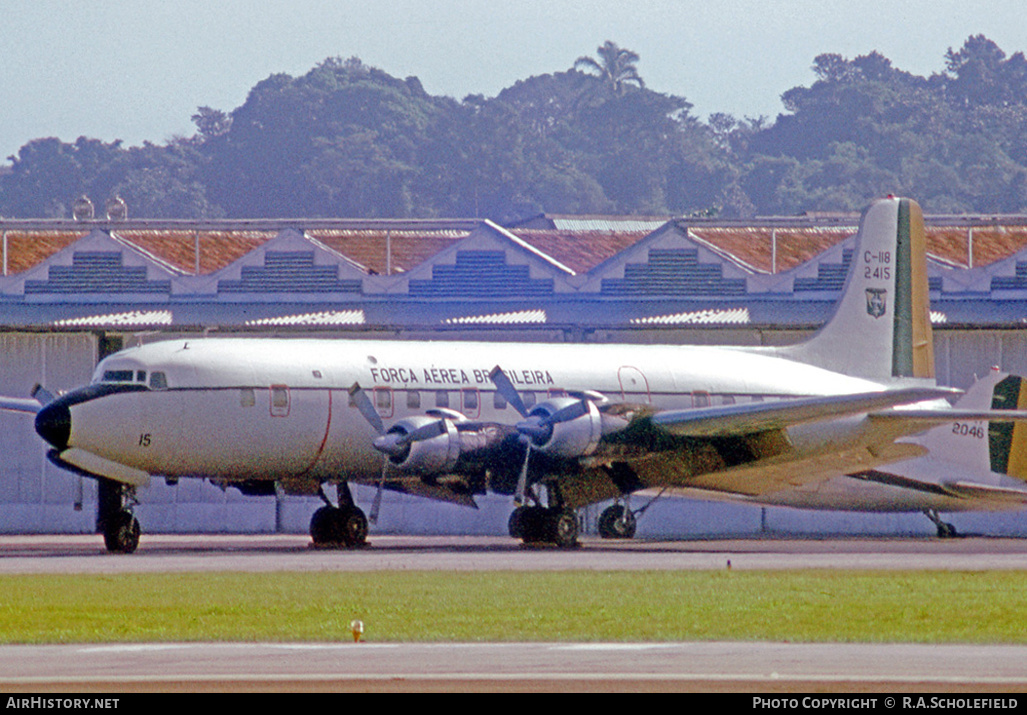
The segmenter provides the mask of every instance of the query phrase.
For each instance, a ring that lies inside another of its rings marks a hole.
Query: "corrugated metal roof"
[[[348,257],[379,275],[406,272],[469,235],[470,231],[457,230],[407,231],[365,230],[315,230],[306,233],[339,253]]]
[[[198,231],[166,230],[152,231],[132,230],[126,231],[118,230],[115,235],[174,267],[183,273],[205,275],[221,269],[272,239],[277,234],[273,232],[245,231]]]
[[[88,234],[88,231],[44,231],[8,231],[4,234],[3,275],[16,274],[27,270],[44,261],[51,256],[66,248]]]
[[[586,273],[604,261],[636,243],[650,233],[651,230],[616,231],[610,230],[522,229],[506,229],[537,250],[552,257],[578,274]]]
[[[598,216],[558,216],[553,218],[554,229],[565,231],[596,231],[619,232],[651,232],[666,223],[672,217],[620,217]]]
[[[507,229],[518,233],[522,230],[537,229],[578,232],[603,231],[651,232],[671,220],[673,216],[601,215],[540,214],[510,224]]]

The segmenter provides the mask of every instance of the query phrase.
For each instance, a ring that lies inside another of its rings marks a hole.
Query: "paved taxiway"
[[[564,691],[876,692],[1022,692],[1027,684],[1026,647],[753,643],[693,643],[367,644],[342,643],[222,644],[143,644],[44,646],[11,646],[0,648],[0,690],[7,693],[18,691],[112,692],[153,691],[497,691],[549,692]]]
[[[1023,692],[1027,687],[1027,647],[884,644],[695,643],[495,644],[389,644],[359,643],[210,644],[33,645],[0,646],[0,690],[46,692],[213,691],[562,691],[899,692]],[[671,542],[612,542],[586,538],[579,549],[524,548],[509,538],[374,536],[368,548],[354,551],[311,550],[308,537],[297,535],[238,536],[145,535],[137,553],[128,556],[106,554],[99,536],[0,536],[0,573],[101,573],[230,570],[258,571],[427,569],[530,570],[599,569],[722,569],[795,569],[811,568],[892,569],[1027,570],[1027,540],[976,538],[946,540],[910,539],[727,540]]]
[[[94,535],[50,535],[42,536],[0,536],[0,573],[95,573],[234,570],[239,571],[499,570],[666,570],[727,568],[728,561],[733,569],[939,569],[966,570],[1027,569],[1027,540],[999,538],[771,539],[664,541],[609,541],[596,538],[583,539],[580,548],[564,550],[548,547],[526,547],[509,537],[372,536],[368,548],[346,551],[312,549],[307,535],[144,535],[138,551],[130,555],[112,555],[105,552],[101,537]]]

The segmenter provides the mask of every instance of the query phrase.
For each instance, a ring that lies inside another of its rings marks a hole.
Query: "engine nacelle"
[[[435,422],[440,424],[439,434],[430,438],[411,441],[404,452],[399,454],[390,454],[388,458],[393,466],[404,472],[420,474],[440,474],[452,470],[460,456],[461,451],[459,434],[452,420],[421,416],[401,419],[387,431],[386,435],[406,435]]]
[[[549,425],[547,434],[537,434],[532,436],[533,448],[549,456],[565,458],[588,456],[595,451],[603,434],[601,413],[593,401],[566,397],[550,399],[535,406],[529,413],[525,422],[530,422],[533,418]],[[550,418],[562,410],[570,408],[576,404],[582,405],[580,414],[571,418],[549,423]]]

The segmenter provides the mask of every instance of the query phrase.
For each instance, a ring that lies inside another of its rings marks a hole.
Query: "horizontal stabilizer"
[[[1027,421],[1027,410],[994,410],[982,409],[978,410],[953,408],[954,409],[897,409],[889,412],[875,413],[870,416],[876,419],[892,419],[911,422],[919,421],[927,426],[956,421],[967,422],[978,421],[1016,422]]]
[[[750,403],[660,412],[652,417],[653,423],[678,436],[703,437],[742,435],[785,428],[793,425],[864,413],[896,406],[953,396],[953,391],[943,388],[916,387],[864,393],[778,400],[772,402]]]
[[[1027,490],[963,482],[955,482],[953,483],[943,483],[942,487],[947,491],[963,498],[1013,505],[1027,505]]]

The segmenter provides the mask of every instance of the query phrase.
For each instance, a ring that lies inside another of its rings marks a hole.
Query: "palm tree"
[[[630,50],[621,48],[614,42],[607,40],[603,45],[597,48],[600,61],[584,55],[580,57],[573,64],[574,69],[583,69],[598,77],[613,93],[620,94],[624,92],[626,83],[633,83],[643,89],[645,85],[635,66],[640,58],[638,54]]]

